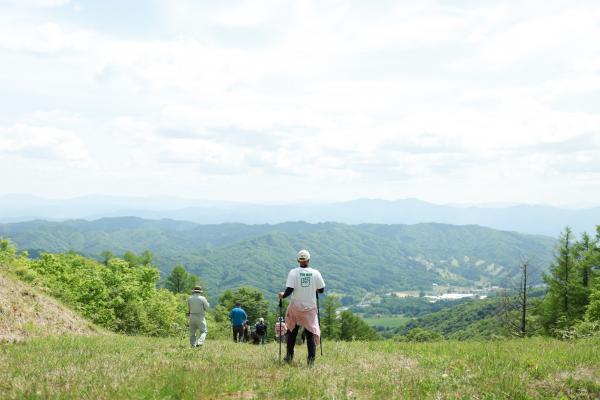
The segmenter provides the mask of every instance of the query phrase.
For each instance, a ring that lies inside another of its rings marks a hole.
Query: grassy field
[[[0,398],[42,398],[145,399],[158,398],[183,399],[264,399],[435,398],[515,399],[538,398],[598,398],[600,394],[600,339],[589,339],[576,342],[563,342],[547,339],[535,339],[489,342],[443,342],[422,344],[383,342],[359,343],[324,343],[324,357],[317,357],[316,365],[311,369],[305,366],[306,349],[298,349],[295,364],[280,366],[277,362],[277,345],[272,343],[263,347],[219,341],[208,341],[204,348],[188,350],[185,340],[132,337],[106,335],[93,337],[66,336],[27,340],[21,343],[0,345]]]
[[[369,325],[373,327],[380,326],[386,329],[391,329],[400,327],[405,325],[411,318],[402,316],[388,316],[386,317],[381,317],[363,318],[365,322]]]

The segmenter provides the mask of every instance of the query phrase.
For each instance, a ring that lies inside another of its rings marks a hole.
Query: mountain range
[[[45,221],[0,224],[0,236],[9,238],[20,248],[35,256],[41,252],[57,252],[74,251],[99,259],[106,249],[119,256],[130,250],[138,253],[148,249],[155,254],[158,266],[165,275],[178,263],[198,275],[213,293],[247,284],[266,291],[281,289],[288,271],[294,265],[296,252],[305,247],[313,254],[312,264],[322,270],[330,288],[340,293],[354,294],[423,288],[430,288],[433,283],[466,286],[491,284],[504,286],[518,274],[519,261],[524,257],[533,258],[538,272],[534,277],[539,283],[541,271],[545,270],[552,260],[555,239],[546,236],[522,234],[472,225],[460,226],[433,223],[406,225],[319,223],[292,222],[270,225],[225,224],[203,225],[192,222],[171,220],[150,220],[133,217],[120,217],[95,220]]]
[[[277,224],[289,221],[302,221],[311,223],[334,222],[349,224],[395,224],[440,223],[458,225],[469,225],[474,224],[493,228],[556,237],[568,224],[576,234],[593,231],[600,218],[600,207],[575,209],[540,205],[440,205],[414,199],[394,200],[362,199],[345,202],[296,204],[253,204],[159,197],[142,198],[133,197],[91,196],[54,200],[27,195],[0,195],[0,222],[20,222],[34,219],[57,220],[80,219],[92,220],[109,217],[134,216],[150,219],[170,219],[190,221],[203,224],[239,223],[250,224]]]

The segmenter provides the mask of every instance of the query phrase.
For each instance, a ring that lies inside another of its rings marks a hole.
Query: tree
[[[544,275],[544,280],[548,286],[548,290],[540,308],[542,324],[549,334],[559,329],[565,329],[584,317],[587,301],[586,290],[582,284],[583,280],[580,275],[581,269],[577,264],[578,260],[578,249],[582,245],[574,243],[571,229],[567,227],[560,237],[558,252],[550,268],[550,274]]]
[[[407,341],[416,342],[421,342],[438,341],[443,340],[443,336],[438,332],[430,331],[418,327],[412,329],[407,333],[406,338]]]
[[[349,310],[345,310],[340,315],[340,339],[345,341],[362,340],[373,340],[377,339],[377,334],[366,322],[359,317],[355,315]]]
[[[8,240],[6,239],[0,239],[0,263],[7,263],[15,258],[16,254],[16,250],[15,246]]]
[[[174,293],[189,293],[193,287],[197,285],[200,279],[194,274],[190,273],[181,265],[176,265],[171,272],[165,279],[165,287]]]
[[[227,290],[220,296],[217,312],[219,314],[218,321],[229,321],[229,313],[236,303],[240,303],[242,307],[246,312],[249,320],[251,324],[255,323],[261,316],[267,320],[269,319],[269,302],[264,299],[264,295],[259,289],[248,287],[240,287],[234,292]]]
[[[137,255],[133,251],[128,251],[123,255],[123,259],[128,262],[131,267],[146,266],[155,266],[154,264],[155,258],[152,252],[145,250],[141,254]]]
[[[329,295],[325,297],[323,304],[323,311],[321,315],[321,323],[322,327],[321,329],[323,338],[331,339],[334,340],[339,339],[340,333],[341,323],[338,317],[337,313],[337,309],[342,305],[335,295]]]
[[[115,257],[113,253],[107,250],[106,250],[101,253],[101,257],[102,263],[106,266],[110,260],[111,259]]]
[[[596,235],[594,240],[590,244],[588,253],[586,259],[586,269],[589,274],[588,281],[590,289],[590,295],[585,317],[587,321],[594,322],[600,322],[600,279],[597,275],[600,267],[600,249],[599,245],[600,241],[600,224],[596,228]]]
[[[600,285],[599,283],[592,293],[590,297],[590,301],[589,305],[586,310],[586,314],[585,316],[587,321],[594,322],[600,322]]]
[[[533,306],[529,295],[531,290],[530,277],[532,274],[531,259],[522,259],[520,263],[520,280],[516,288],[510,291],[507,289],[502,297],[501,310],[499,314],[501,321],[510,333],[516,336],[525,337],[530,333],[529,320],[528,316],[530,311]]]

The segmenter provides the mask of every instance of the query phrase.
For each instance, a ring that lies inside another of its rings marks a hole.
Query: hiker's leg
[[[237,330],[235,326],[232,326],[233,340],[235,342],[237,342]]]
[[[207,333],[207,326],[206,319],[204,318],[202,318],[202,320],[200,324],[200,328],[201,334],[199,339],[198,340],[197,344],[201,346],[202,344],[203,346]]]
[[[294,348],[299,328],[298,324],[294,329],[293,331],[288,331],[287,334],[287,356],[289,359],[293,358],[294,352]]]
[[[313,333],[307,330],[305,330],[306,336],[306,341],[308,353],[308,362],[310,365],[314,361],[316,352],[316,346],[315,339]]]
[[[195,347],[196,343],[196,333],[199,327],[198,320],[197,316],[191,315],[190,314],[189,320],[190,340],[190,345],[191,347]]]

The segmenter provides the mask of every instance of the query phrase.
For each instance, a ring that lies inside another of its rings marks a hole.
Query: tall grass
[[[203,348],[188,349],[186,340],[109,335],[96,337],[75,337],[67,336],[28,340],[22,343],[0,345],[0,399],[23,398],[31,399],[62,398],[117,399],[336,399],[372,398],[377,399],[438,398],[515,399],[542,398],[598,398],[600,394],[600,338],[568,342],[539,338],[490,342],[439,342],[435,343],[353,342],[324,342],[324,357],[318,357],[314,368],[305,366],[306,351],[302,346],[297,349],[296,359],[292,365],[278,365],[276,343],[263,346],[209,340]]]

